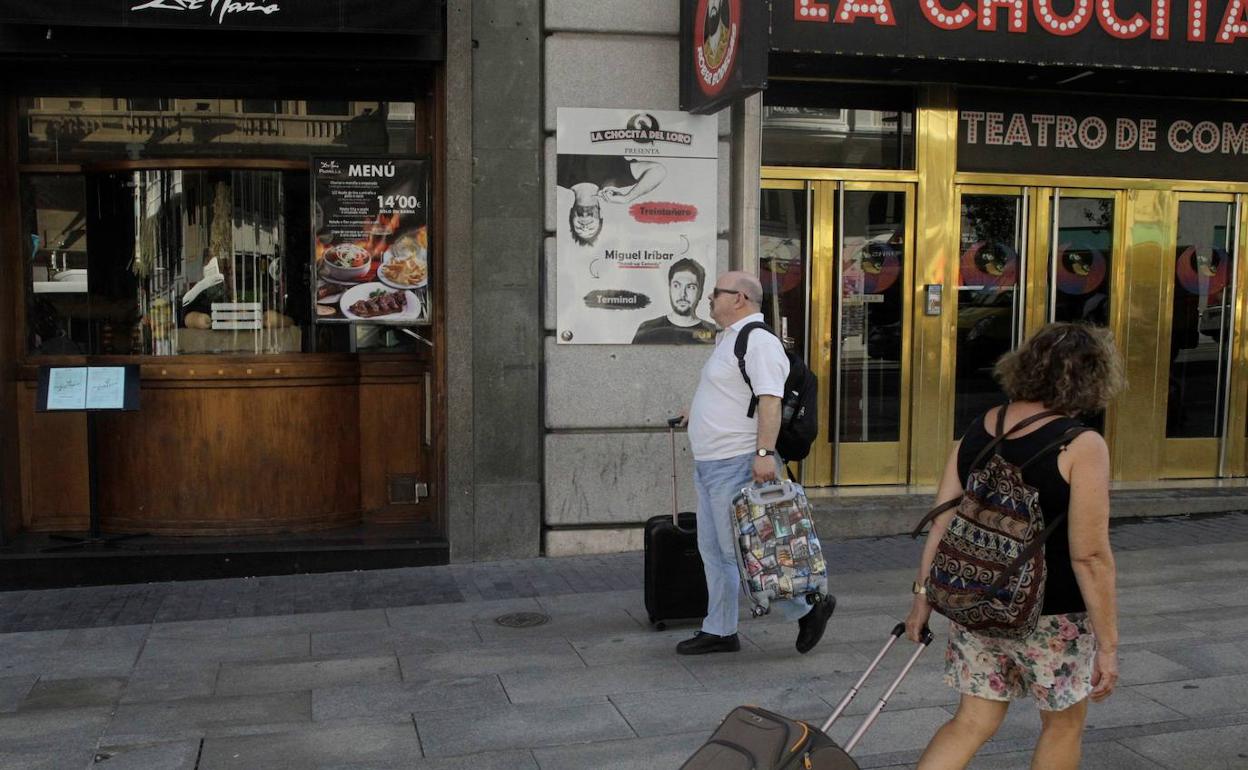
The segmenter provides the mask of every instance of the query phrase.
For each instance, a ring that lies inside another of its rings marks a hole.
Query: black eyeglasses
[[[723,289],[717,287],[713,289],[711,297],[713,299],[725,294],[730,294],[743,295],[743,292],[737,290]]]

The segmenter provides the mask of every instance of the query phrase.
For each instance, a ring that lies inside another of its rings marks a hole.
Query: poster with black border
[[[429,162],[424,159],[321,157],[312,160],[312,221],[315,274],[313,299],[317,323],[362,323],[401,326],[429,325],[432,317],[429,266]]]
[[[710,344],[716,330],[709,315],[709,287],[715,283],[717,263],[718,120],[674,111],[562,108],[557,111],[556,223],[557,263],[557,337],[561,344]]]

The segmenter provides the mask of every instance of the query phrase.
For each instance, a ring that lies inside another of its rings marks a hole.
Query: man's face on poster
[[[671,306],[678,315],[689,317],[693,315],[701,296],[701,287],[696,276],[690,272],[678,272],[672,277],[669,287]]]
[[[583,244],[592,243],[599,233],[602,226],[602,219],[600,207],[597,203],[589,205],[574,204],[571,211],[570,224],[572,232],[576,239]]]

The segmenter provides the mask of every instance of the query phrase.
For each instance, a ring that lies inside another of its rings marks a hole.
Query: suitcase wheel
[[[761,617],[767,613],[763,608],[759,607],[751,607],[751,613],[752,617],[757,618]]]
[[[665,622],[660,621],[654,624],[654,630],[660,632],[665,631],[667,627]]]

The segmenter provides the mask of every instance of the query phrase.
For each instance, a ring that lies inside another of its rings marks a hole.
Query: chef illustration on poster
[[[713,342],[716,327],[709,320],[709,286],[714,285],[716,260],[717,120],[678,112],[561,108],[558,112],[556,179],[557,279],[557,322],[561,344],[704,344]]]

